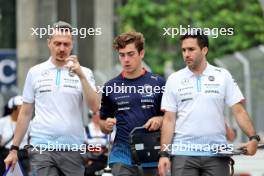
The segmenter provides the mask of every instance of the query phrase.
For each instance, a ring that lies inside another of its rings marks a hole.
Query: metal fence
[[[246,104],[245,106],[251,117],[255,127],[258,133],[264,133],[264,120],[263,116],[264,112],[264,69],[264,45],[259,45],[261,46],[256,47],[229,55],[219,58],[215,60],[216,65],[223,67],[229,70],[238,84],[246,99]],[[238,137],[241,142],[244,138],[241,131],[235,122],[234,118],[232,118],[231,112],[227,110],[226,115],[229,119],[230,122],[236,129],[237,127]]]

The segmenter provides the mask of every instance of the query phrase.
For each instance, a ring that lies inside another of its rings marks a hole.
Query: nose
[[[130,59],[128,55],[126,54],[125,54],[123,59],[124,59],[125,62],[128,62]]]
[[[60,45],[59,49],[61,50],[59,51],[64,51],[65,50],[65,46],[64,45]]]
[[[190,56],[190,52],[187,50],[183,52],[183,56],[186,58],[189,58]]]

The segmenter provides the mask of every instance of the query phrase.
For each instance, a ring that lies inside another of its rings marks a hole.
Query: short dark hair
[[[68,23],[63,21],[59,21],[55,23],[51,26],[55,29],[56,29],[67,32],[72,32],[72,26]]]
[[[59,22],[55,22],[52,26],[53,31],[52,34],[49,34],[49,39],[51,39],[55,31],[59,31],[63,33],[64,34],[70,32],[71,34],[72,30],[72,26],[68,23],[63,21],[57,21]]]
[[[192,29],[192,30],[187,32],[183,35],[180,38],[181,43],[184,40],[188,38],[196,38],[198,42],[198,44],[201,49],[205,47],[209,48],[209,43],[208,36],[203,33],[202,30],[196,29]]]
[[[138,52],[142,51],[144,48],[144,44],[145,40],[143,34],[139,32],[126,32],[116,37],[113,43],[113,48],[117,50],[124,48],[129,44],[134,43],[136,48]]]

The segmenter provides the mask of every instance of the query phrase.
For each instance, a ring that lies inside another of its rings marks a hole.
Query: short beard
[[[201,62],[201,60],[197,59],[196,59],[192,65],[189,65],[189,68],[192,70],[194,70],[200,66]]]
[[[65,60],[61,60],[56,58],[55,60],[58,62],[65,62]]]

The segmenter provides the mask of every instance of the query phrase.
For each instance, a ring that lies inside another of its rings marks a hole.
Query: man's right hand
[[[111,131],[112,133],[113,127],[116,123],[117,122],[116,118],[107,118],[105,121],[104,126],[105,130],[110,133]]]
[[[10,165],[11,167],[11,171],[13,171],[17,161],[18,161],[18,159],[17,150],[11,150],[8,155],[4,161],[5,162],[6,170]]]
[[[160,157],[158,166],[159,174],[161,176],[166,176],[171,166],[170,159],[167,157]]]

